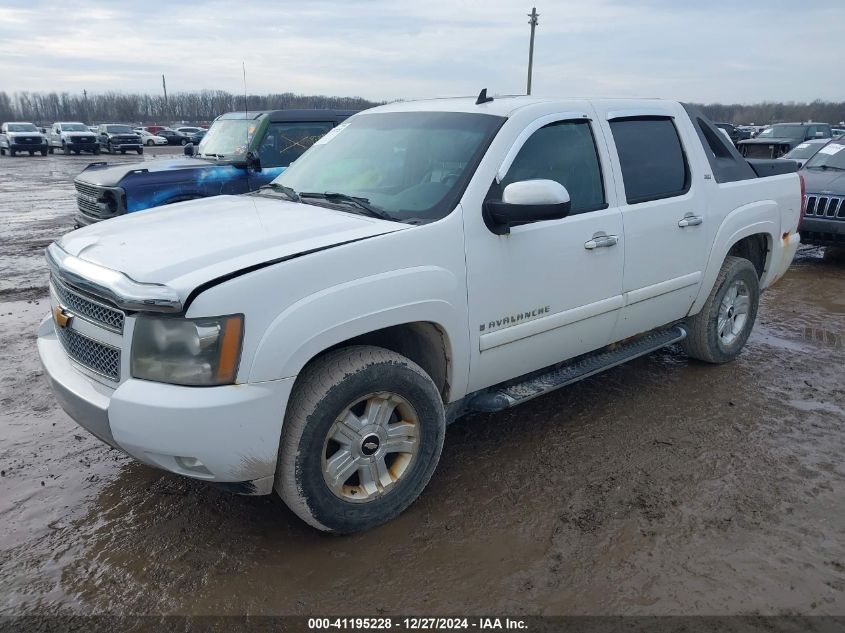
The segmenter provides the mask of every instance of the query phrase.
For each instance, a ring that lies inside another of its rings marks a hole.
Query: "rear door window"
[[[690,189],[690,173],[685,153],[675,126],[671,118],[649,116],[617,119],[610,121],[611,130],[617,150],[628,204],[634,204],[682,195]]]

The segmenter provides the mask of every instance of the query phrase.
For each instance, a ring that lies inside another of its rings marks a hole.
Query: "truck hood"
[[[119,271],[138,282],[164,284],[176,291],[183,301],[199,285],[218,278],[314,251],[409,228],[407,224],[385,221],[327,208],[252,195],[212,197],[173,204],[140,213],[118,217],[68,233],[59,240],[60,247],[69,254],[110,269]]]
[[[76,180],[86,183],[108,187],[118,186],[122,180],[128,173],[139,170],[145,170],[149,172],[155,172],[204,168],[219,164],[213,161],[202,159],[185,157],[177,159],[141,161],[132,163],[124,163],[110,166],[106,163],[93,163],[80,173]]]
[[[815,168],[809,169],[804,168],[800,173],[804,176],[806,192],[810,194],[845,195],[845,172],[832,169],[817,169]]]

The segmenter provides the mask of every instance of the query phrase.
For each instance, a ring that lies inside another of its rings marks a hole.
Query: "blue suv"
[[[317,140],[356,111],[330,110],[280,110],[267,112],[231,112],[217,118],[196,149],[191,143],[184,148],[187,157],[110,165],[104,162],[92,163],[74,180],[78,209],[75,220],[78,227],[121,215],[181,201],[224,194],[232,195],[253,191],[270,182]]]

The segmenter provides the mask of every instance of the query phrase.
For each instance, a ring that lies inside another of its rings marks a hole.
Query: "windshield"
[[[36,132],[38,131],[35,125],[30,123],[9,123],[8,126],[8,132]]]
[[[758,136],[758,138],[778,138],[805,139],[806,126],[796,125],[775,125],[761,132]]]
[[[820,168],[841,169],[845,170],[845,145],[840,142],[831,142],[823,147],[805,164],[805,168]]]
[[[452,211],[487,146],[503,122],[503,118],[484,114],[445,112],[404,112],[365,114],[359,115],[340,125],[319,140],[273,182],[301,193],[338,193],[366,200],[373,207],[399,220],[433,221],[446,216]]]
[[[783,156],[783,158],[790,159],[805,159],[814,155],[824,145],[820,143],[801,143],[792,150]]]
[[[245,156],[250,142],[258,126],[258,121],[254,120],[232,119],[225,119],[214,122],[197,149],[200,156],[229,157]]]
[[[133,130],[127,125],[106,125],[106,132],[114,134],[134,134]]]
[[[89,129],[84,125],[80,123],[65,123],[61,125],[62,131],[76,131],[89,132]]]

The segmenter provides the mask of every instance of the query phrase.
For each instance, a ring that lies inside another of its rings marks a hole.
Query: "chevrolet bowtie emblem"
[[[55,323],[61,328],[66,328],[70,323],[73,317],[72,315],[66,313],[62,307],[58,306],[53,308],[53,315]]]

